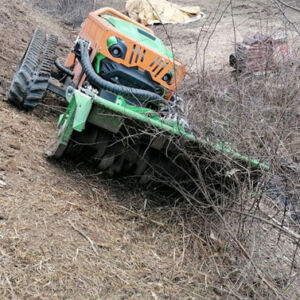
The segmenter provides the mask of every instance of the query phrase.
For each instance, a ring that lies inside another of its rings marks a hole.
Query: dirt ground
[[[204,269],[203,259],[210,261],[200,240],[192,239],[184,230],[183,221],[175,208],[165,206],[154,199],[148,199],[144,191],[92,174],[90,169],[69,162],[53,163],[45,159],[43,152],[50,137],[55,136],[57,115],[53,109],[48,109],[47,98],[38,112],[28,113],[20,112],[6,102],[6,94],[13,73],[35,27],[40,27],[59,36],[59,56],[64,57],[75,39],[78,29],[56,18],[29,6],[22,1],[2,0],[0,15],[0,215],[0,299],[226,299],[234,299],[232,295],[223,294],[217,286],[220,282],[213,282],[208,271]],[[224,3],[218,9],[218,1],[182,1],[177,2],[189,5],[200,5],[206,13],[207,18],[188,25],[177,25],[155,26],[154,30],[190,68],[190,74],[186,77],[187,81],[193,79],[203,61],[195,60],[195,53],[205,52],[205,68],[230,71],[228,56],[232,52],[235,38],[232,15],[230,9],[223,13]],[[269,7],[267,1],[250,1],[246,4],[243,0],[234,2],[236,39],[240,40],[244,35],[261,30],[269,32],[286,31],[290,36],[294,36],[293,28],[287,26]],[[124,11],[124,1],[105,1],[106,4]],[[217,10],[215,21],[222,16],[215,29],[207,24]],[[299,294],[294,290],[289,299],[298,299]],[[200,262],[195,262],[195,252]],[[182,89],[188,88],[184,83]]]

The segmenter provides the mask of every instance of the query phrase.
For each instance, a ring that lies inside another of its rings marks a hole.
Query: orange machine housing
[[[166,89],[165,95],[165,99],[170,100],[178,85],[182,80],[186,72],[186,67],[180,61],[168,57],[162,54],[157,52],[143,44],[127,36],[104,19],[101,16],[105,14],[110,14],[133,24],[148,32],[153,35],[153,31],[111,8],[102,8],[89,14],[79,34],[78,38],[84,39],[90,43],[91,54],[90,55],[91,61],[93,61],[97,53],[101,53],[106,57],[114,61],[127,67],[138,67],[140,70],[149,72],[153,80],[162,86]],[[82,71],[81,64],[76,60],[74,52],[68,56],[65,66],[73,70],[74,74],[73,81],[76,87],[80,87],[85,80],[85,76]],[[107,40],[111,37],[115,37],[123,40],[126,44],[128,50],[124,59],[112,56],[107,48]],[[170,82],[167,82],[162,79],[170,70],[173,70],[174,74]]]

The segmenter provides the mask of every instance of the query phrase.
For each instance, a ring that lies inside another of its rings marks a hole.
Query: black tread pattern
[[[19,66],[14,75],[8,95],[8,100],[18,108],[28,110],[33,109],[43,97],[47,89],[49,79],[50,79],[52,67],[56,58],[56,52],[58,38],[55,35],[47,34],[41,29],[36,29],[30,42],[26,52]]]

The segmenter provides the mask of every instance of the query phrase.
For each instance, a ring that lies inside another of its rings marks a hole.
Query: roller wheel
[[[66,129],[66,120],[59,130],[56,137],[52,138],[49,142],[45,150],[45,154],[47,158],[61,158],[65,152],[66,148],[67,150],[68,145],[61,143],[60,139],[63,134],[65,129]]]
[[[237,67],[237,59],[235,54],[231,54],[229,57],[229,62],[230,66],[236,69]]]
[[[46,34],[42,29],[36,29],[25,53],[14,75],[8,94],[8,98],[9,102],[21,109],[30,110],[36,106],[43,97],[47,89],[49,80],[51,75],[51,70],[54,64],[56,57],[55,51],[57,47],[57,43],[58,39],[56,35]]]
[[[65,152],[67,145],[66,145],[59,143],[59,139],[57,138],[53,138],[49,143],[45,151],[45,156],[48,158],[61,158]]]

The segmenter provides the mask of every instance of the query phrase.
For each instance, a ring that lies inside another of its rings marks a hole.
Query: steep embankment
[[[199,271],[191,279],[186,275],[201,266],[187,259],[183,268],[182,237],[180,233],[180,227],[164,224],[170,217],[161,220],[165,212],[154,208],[148,213],[139,213],[148,202],[140,193],[128,191],[124,186],[91,176],[85,179],[83,170],[74,165],[51,163],[44,158],[43,152],[49,137],[54,136],[56,117],[42,109],[38,112],[30,113],[20,112],[3,101],[14,70],[23,54],[34,28],[38,26],[59,36],[59,55],[66,53],[74,38],[74,33],[71,28],[50,16],[42,15],[37,11],[15,4],[8,0],[4,0],[1,5],[0,18],[0,156],[0,299],[27,299],[97,299],[127,299],[132,295],[142,299],[162,297],[181,299],[196,289],[202,289],[203,285],[198,283],[203,277]]]
[[[241,200],[232,214],[222,215],[218,219],[211,214],[190,214],[193,209],[186,204],[182,207],[162,204],[154,196],[150,198],[146,193],[96,174],[89,168],[69,162],[52,163],[46,160],[43,153],[49,138],[55,136],[57,115],[52,96],[38,109],[31,113],[21,112],[12,107],[4,100],[14,70],[23,54],[34,28],[39,27],[59,36],[59,56],[63,57],[71,46],[77,31],[55,18],[25,6],[23,1],[2,0],[0,14],[0,219],[0,299],[234,299],[276,299],[280,292],[288,299],[299,299],[299,284],[296,279],[299,273],[298,236],[294,231],[282,228],[277,221],[273,201],[268,208],[259,196],[252,201],[253,194],[241,194]],[[192,23],[187,26],[166,25],[174,41],[173,47],[188,64],[193,64],[198,36],[211,40],[208,59],[221,70],[227,63],[227,54],[232,50],[231,39],[225,33],[232,34],[232,18],[230,10],[220,22],[208,17],[217,10],[219,1],[199,1],[208,7],[213,6],[203,23]],[[241,33],[248,31],[249,27],[244,21],[244,17],[254,13],[260,17],[265,11],[259,0],[246,6],[243,1],[236,8]],[[162,27],[155,29],[166,42],[169,38]],[[194,97],[204,108],[210,109],[210,102],[202,105],[198,90],[193,90],[200,98]],[[183,4],[198,4],[198,1],[182,0]],[[204,28],[211,21],[213,30]],[[192,85],[187,79],[187,93]],[[264,18],[269,22],[269,9]],[[270,212],[270,216],[258,213],[265,211]],[[247,211],[246,203],[254,204]],[[216,30],[213,25],[216,21],[219,25]],[[216,31],[214,39],[209,35]],[[203,49],[205,45],[200,43],[199,47]],[[252,22],[255,18],[247,18]],[[209,218],[214,220],[209,224]]]

